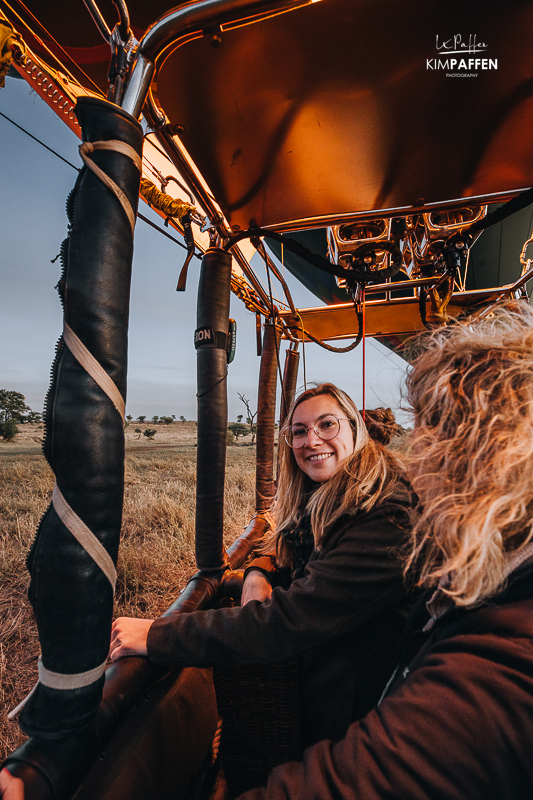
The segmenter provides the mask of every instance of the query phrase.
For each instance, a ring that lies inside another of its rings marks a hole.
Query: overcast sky
[[[0,173],[2,177],[0,331],[0,387],[22,392],[32,409],[41,412],[56,344],[62,328],[61,308],[55,287],[60,274],[60,261],[52,262],[66,233],[65,200],[75,181],[76,171],[0,116]],[[196,359],[193,340],[196,294],[200,263],[196,258],[191,262],[186,293],[174,292],[185,252],[139,219],[136,227],[130,317],[127,413],[134,415],[183,415],[188,419],[196,419]],[[7,78],[5,88],[0,91],[0,111],[76,165],[80,164],[77,139],[23,80]],[[229,415],[232,420],[245,411],[237,392],[243,393],[256,406],[259,361],[255,349],[255,317],[232,295],[231,314],[237,321],[237,352],[228,374]],[[374,340],[367,339],[366,407],[383,405],[398,409],[406,363]],[[327,380],[337,383],[362,405],[362,347],[343,355],[330,354],[315,344],[305,345],[307,382]],[[290,275],[288,282],[297,305],[304,308],[321,304]],[[140,211],[150,217],[150,209],[141,201]],[[297,384],[303,385],[302,360]],[[260,264],[254,264],[262,279],[265,273]],[[398,419],[405,424],[408,418],[402,413]],[[162,220],[153,214],[153,219],[161,226]]]

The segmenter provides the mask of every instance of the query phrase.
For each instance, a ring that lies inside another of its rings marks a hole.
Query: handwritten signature
[[[477,34],[470,34],[467,41],[463,41],[461,34],[456,34],[445,41],[439,42],[439,35],[436,36],[436,50],[454,54],[473,53],[481,52],[488,49],[487,43],[481,42],[477,42]]]

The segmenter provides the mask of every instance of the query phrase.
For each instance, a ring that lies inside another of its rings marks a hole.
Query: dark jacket
[[[350,728],[340,743],[322,742],[306,751],[303,762],[286,764],[272,771],[266,789],[257,789],[243,795],[240,800],[319,800],[503,800],[530,800],[533,794],[533,566],[527,565],[513,573],[505,591],[485,605],[471,610],[449,610],[426,635],[417,631],[429,619],[422,603],[417,605],[409,622],[404,655],[388,694],[380,706]]]
[[[352,721],[366,713],[377,701],[392,670],[394,656],[408,610],[397,550],[404,542],[408,529],[407,500],[392,499],[382,506],[338,521],[319,550],[314,550],[302,577],[292,582],[288,589],[275,588],[269,601],[262,603],[252,601],[241,608],[219,609],[161,617],[153,623],[148,635],[148,656],[154,662],[160,664],[175,663],[190,666],[236,666],[285,662],[301,655],[301,678],[305,718],[302,726],[307,745],[326,737],[341,738]]]

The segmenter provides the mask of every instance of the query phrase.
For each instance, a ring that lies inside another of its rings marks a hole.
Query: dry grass
[[[196,430],[195,423],[175,423],[169,426],[155,426],[158,432],[154,441],[139,440],[133,429],[138,426],[134,423],[127,430],[126,485],[122,540],[118,566],[116,614],[155,617],[169,606],[194,571],[194,529]],[[23,738],[17,726],[6,722],[6,711],[14,707],[31,688],[36,679],[36,662],[39,649],[36,628],[26,594],[29,579],[25,566],[25,559],[39,522],[51,499],[53,476],[40,452],[39,440],[43,432],[35,426],[25,426],[12,444],[0,442],[0,478],[3,489],[0,499],[0,701],[4,710],[0,718],[0,758],[20,744]],[[227,545],[240,533],[253,514],[255,449],[247,446],[228,447],[226,490],[225,540]]]

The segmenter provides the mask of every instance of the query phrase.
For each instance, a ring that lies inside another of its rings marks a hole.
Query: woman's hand
[[[272,592],[272,586],[263,572],[252,569],[248,573],[243,584],[241,599],[241,607],[252,600],[257,600],[261,602],[271,598]]]
[[[115,661],[125,656],[133,656],[131,655],[143,656],[147,656],[147,642],[148,632],[152,624],[153,620],[129,618],[117,618],[112,625],[111,640],[109,655],[110,661]]]

